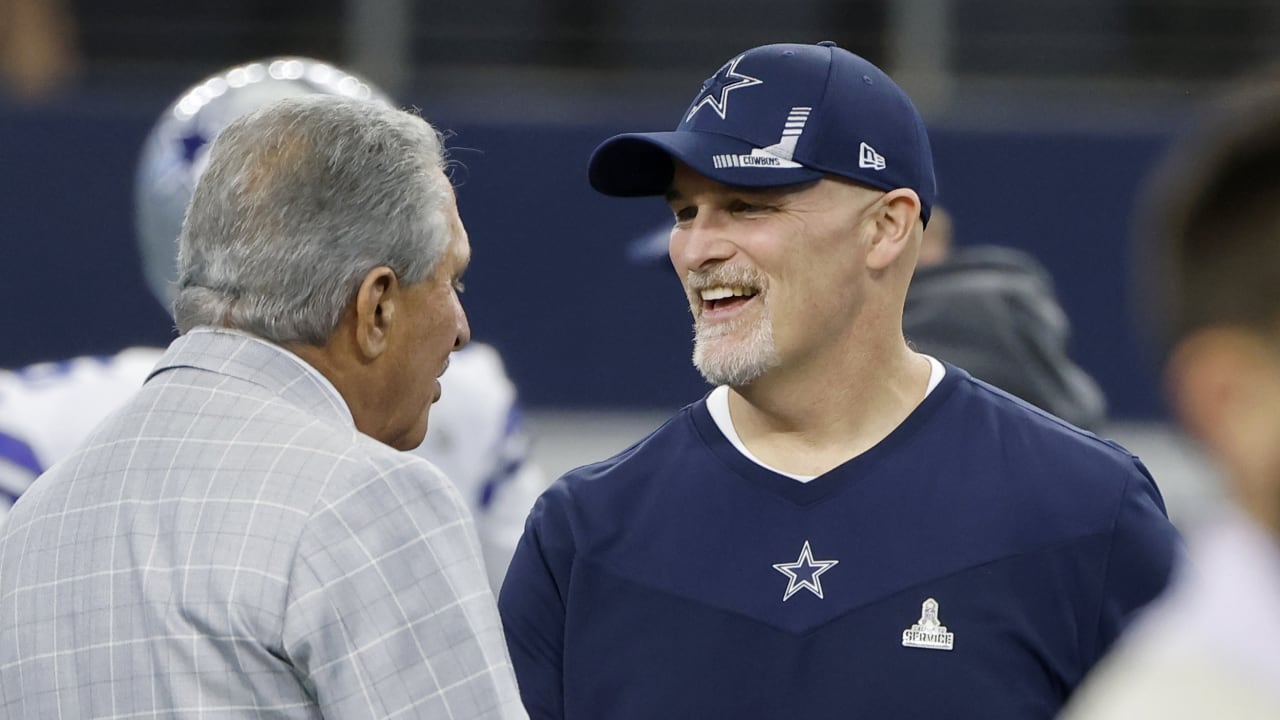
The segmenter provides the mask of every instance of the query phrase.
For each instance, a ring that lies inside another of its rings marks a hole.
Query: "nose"
[[[729,237],[727,224],[721,214],[708,209],[699,211],[696,217],[682,224],[678,224],[672,229],[669,252],[673,266],[680,272],[691,270],[703,270],[726,261],[736,252],[736,246]]]

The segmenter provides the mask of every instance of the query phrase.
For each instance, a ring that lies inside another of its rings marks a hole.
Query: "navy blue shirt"
[[[647,438],[609,460],[572,471],[558,480],[535,505],[503,586],[499,603],[524,703],[533,718],[981,718],[985,720],[1051,718],[1136,611],[1164,588],[1181,547],[1154,482],[1139,460],[1119,446],[1083,432],[949,366],[942,382],[904,422],[875,447],[805,484],[773,472],[744,457],[718,429],[703,400],[686,407]]]

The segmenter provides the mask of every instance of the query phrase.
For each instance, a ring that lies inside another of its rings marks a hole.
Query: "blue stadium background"
[[[1047,0],[1029,4],[1006,0],[739,0],[729,8],[712,0],[564,0],[426,4],[337,0],[164,3],[123,0],[60,0],[76,19],[81,71],[52,98],[30,103],[0,95],[0,367],[118,349],[133,343],[164,344],[172,335],[169,319],[143,288],[133,239],[131,184],[135,158],[151,122],[180,89],[215,69],[257,57],[293,52],[321,57],[361,70],[452,134],[461,209],[475,255],[464,298],[475,336],[499,346],[529,408],[667,409],[698,397],[705,389],[688,362],[691,332],[683,298],[667,268],[628,262],[626,245],[666,221],[661,201],[621,201],[594,195],[585,180],[585,160],[596,143],[617,131],[669,128],[700,80],[734,52],[761,42],[832,38],[884,65],[912,92],[930,124],[942,201],[953,213],[958,244],[999,243],[1029,250],[1047,264],[1074,328],[1072,353],[1102,384],[1116,419],[1158,419],[1165,416],[1151,356],[1136,319],[1129,239],[1134,196],[1161,151],[1201,97],[1275,56],[1280,5],[1249,0]]]
[[[626,244],[667,220],[660,200],[623,201],[597,196],[585,182],[585,161],[595,144],[615,131],[665,127],[451,122],[449,108],[433,108],[425,114],[452,133],[461,211],[475,252],[464,298],[475,336],[500,347],[529,407],[669,408],[697,397],[704,389],[688,362],[691,335],[686,307],[673,275],[665,265],[638,265],[627,260]],[[4,231],[0,292],[0,365],[9,366],[81,353],[103,353],[135,343],[164,344],[173,335],[168,317],[143,287],[132,232],[132,171],[140,144],[162,105],[123,108],[102,104],[0,109],[0,226]],[[931,131],[942,201],[954,215],[959,244],[1000,243],[1027,249],[1047,263],[1074,327],[1072,351],[1104,387],[1117,417],[1152,417],[1163,413],[1143,339],[1137,336],[1127,239],[1134,194],[1168,136],[1164,131],[995,131],[933,127]]]

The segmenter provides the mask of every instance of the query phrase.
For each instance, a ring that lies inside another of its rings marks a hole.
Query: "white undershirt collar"
[[[742,455],[761,467],[802,482],[807,482],[818,476],[812,475],[800,475],[779,470],[761,461],[746,448],[733,425],[729,410],[729,387],[723,385],[715,388],[708,396],[706,401],[708,409],[713,420],[722,433]],[[925,397],[932,393],[945,376],[945,369],[941,362],[931,356],[925,355],[931,366],[930,378],[926,390]]]

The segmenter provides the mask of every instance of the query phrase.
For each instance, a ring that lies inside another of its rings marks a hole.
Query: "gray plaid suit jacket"
[[[448,479],[421,457],[396,451],[358,432],[340,396],[296,357],[273,345],[235,332],[203,330],[176,339],[136,398],[97,428],[80,450],[42,475],[20,499],[0,532],[0,718],[270,717],[275,718],[524,718],[470,515]]]

